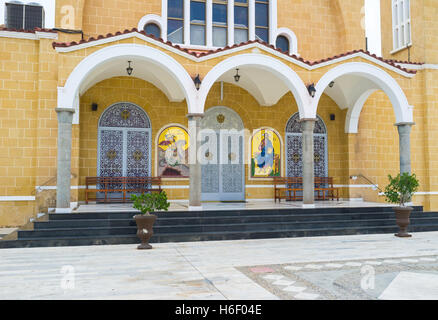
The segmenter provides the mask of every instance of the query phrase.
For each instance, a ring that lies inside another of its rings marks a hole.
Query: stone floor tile
[[[294,296],[294,297],[298,299],[313,300],[317,299],[319,296],[320,295],[316,294],[302,292],[298,294]]]
[[[435,260],[437,259],[428,257],[425,257],[418,259],[422,261],[432,262],[437,261]]]
[[[363,266],[362,265],[362,263],[358,262],[349,262],[345,263],[346,266],[355,267]]]
[[[324,267],[321,265],[312,264],[308,264],[304,266],[304,268],[309,269],[314,269],[316,270],[321,269]]]
[[[383,263],[380,261],[365,261],[364,264],[367,265],[380,265]]]
[[[325,267],[332,268],[340,268],[344,266],[343,264],[332,263],[329,263],[325,264]]]
[[[286,270],[294,271],[298,271],[302,269],[303,269],[303,267],[293,266],[287,266],[283,268]]]
[[[282,286],[289,286],[295,283],[295,281],[285,280],[278,280],[272,283],[273,285]]]
[[[289,286],[284,288],[281,290],[288,292],[292,292],[299,293],[307,289],[305,288],[307,287],[293,286]]]
[[[382,261],[384,262],[382,263],[391,264],[397,264],[401,262],[400,260],[387,259]]]
[[[272,275],[270,275],[265,276],[262,278],[269,280],[279,280],[285,277],[281,275],[270,274]]]

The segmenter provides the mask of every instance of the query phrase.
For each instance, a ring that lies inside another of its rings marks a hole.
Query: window
[[[392,0],[392,12],[393,16],[392,20],[393,24],[393,44],[394,50],[400,49],[405,47],[411,44],[411,32],[410,9],[410,0]]]
[[[227,1],[219,0],[214,0],[213,7],[213,46],[218,47],[225,47],[227,44],[227,20],[228,22],[227,13]]]
[[[257,40],[269,43],[270,39],[270,15],[274,4],[268,0],[235,0],[231,2],[227,0],[166,0],[167,2],[167,40],[173,43],[198,46],[219,47],[224,47],[228,45],[237,44],[251,40]],[[165,39],[166,35],[162,35]]]
[[[26,5],[19,3],[13,3],[6,3],[6,10],[5,23],[7,28],[15,29],[20,30],[18,29],[32,30],[36,28],[44,28],[44,8],[37,4],[30,4]]]
[[[191,1],[190,6],[190,43],[193,45],[206,45],[206,5],[205,0],[197,0],[195,1]]]
[[[284,36],[281,35],[277,37],[276,42],[276,48],[278,48],[284,52],[287,53],[289,53],[289,40]]]
[[[266,42],[269,42],[269,1],[267,0],[256,0],[255,5],[255,28],[256,39],[259,40]]]
[[[147,35],[152,35],[157,38],[160,38],[161,36],[161,31],[159,26],[158,26],[154,23],[149,23],[145,25],[144,30],[145,31]]]
[[[248,0],[235,0],[234,13],[234,42],[237,44],[248,41]]]
[[[168,35],[167,33],[168,40],[174,43],[183,43],[184,37],[184,22],[183,24],[184,11],[183,0],[168,0]]]

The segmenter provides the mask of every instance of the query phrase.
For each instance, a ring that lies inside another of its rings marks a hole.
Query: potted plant
[[[141,239],[141,244],[136,248],[141,249],[152,249],[152,246],[148,243],[153,234],[153,224],[155,223],[157,216],[150,213],[152,213],[163,210],[167,211],[170,204],[167,198],[167,194],[163,191],[159,193],[154,193],[142,194],[138,196],[134,194],[130,196],[133,203],[133,208],[140,210],[141,214],[135,215],[134,218],[136,222],[137,226],[137,236]]]
[[[386,186],[384,194],[387,202],[399,204],[399,206],[393,208],[395,212],[396,218],[396,222],[399,227],[399,232],[394,236],[403,237],[411,237],[411,235],[407,233],[407,228],[410,222],[409,218],[410,214],[413,209],[412,207],[406,205],[406,203],[410,202],[413,194],[417,191],[419,186],[419,182],[415,174],[410,174],[406,172],[400,175],[399,173],[394,179],[391,175],[388,175],[389,180],[389,184]]]

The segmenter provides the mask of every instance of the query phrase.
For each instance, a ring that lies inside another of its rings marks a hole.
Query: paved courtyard
[[[0,299],[194,299],[306,299],[438,299],[438,232],[414,233],[412,238],[400,239],[391,234],[255,240],[155,244],[153,250],[143,251],[137,250],[135,245],[9,249],[0,249]]]

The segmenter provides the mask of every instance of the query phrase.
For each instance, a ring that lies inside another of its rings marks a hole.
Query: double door
[[[109,127],[99,128],[98,153],[98,176],[103,177],[146,177],[150,176],[150,138],[151,134],[150,129],[125,128]],[[121,193],[111,193],[110,197],[118,198],[121,197]],[[113,189],[121,189],[122,185],[116,185],[109,186]],[[135,188],[135,186],[126,186],[126,188]]]

